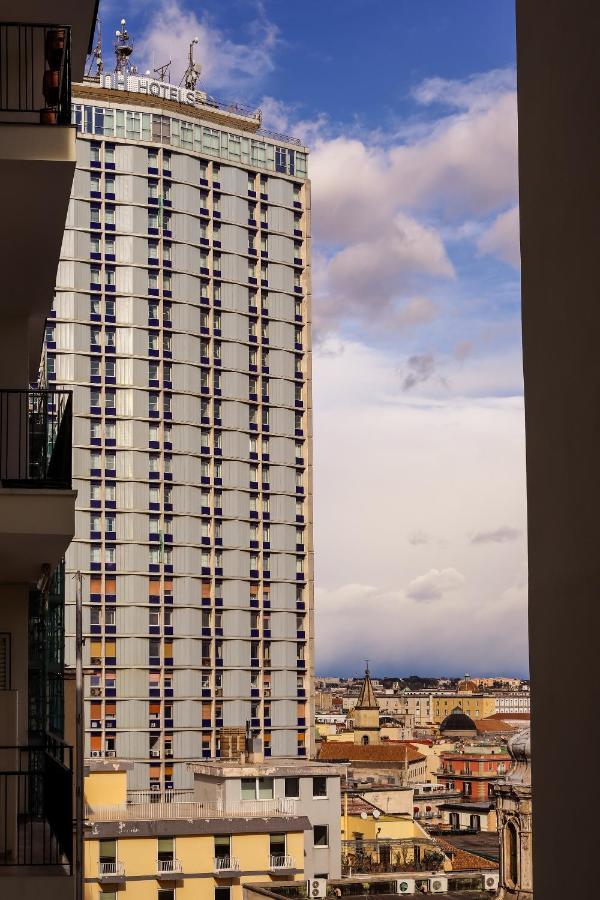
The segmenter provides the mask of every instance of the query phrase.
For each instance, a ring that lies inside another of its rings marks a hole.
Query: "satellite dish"
[[[377,819],[380,817],[381,813],[379,810],[374,810],[373,812],[373,816],[376,820]]]
[[[367,813],[364,811],[360,813],[361,819],[367,819],[368,817]]]

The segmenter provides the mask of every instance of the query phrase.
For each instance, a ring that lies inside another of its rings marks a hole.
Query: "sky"
[[[517,136],[513,0],[305,0],[300,5],[278,0],[101,0],[106,64],[114,32],[122,15],[135,41],[135,57],[140,71],[173,60],[171,80],[178,84],[191,37],[198,37],[197,58],[203,68],[200,87],[219,98],[233,99],[262,108],[265,127],[301,137],[310,148],[309,171],[312,182],[315,482],[316,668],[319,674],[357,674],[368,656],[375,674],[527,674],[527,585],[523,399],[519,295]]]

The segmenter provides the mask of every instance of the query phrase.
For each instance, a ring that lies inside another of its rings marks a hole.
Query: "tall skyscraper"
[[[68,663],[74,662],[74,572],[83,572],[86,754],[136,759],[133,788],[185,788],[192,782],[186,761],[220,756],[221,738],[230,745],[230,728],[248,728],[263,741],[266,756],[310,756],[312,645],[310,202],[306,149],[295,139],[262,131],[259,113],[215,100],[196,88],[197,72],[188,70],[185,88],[131,74],[128,36],[123,28],[117,71],[72,86],[77,131],[77,167],[62,250],[54,307],[46,332],[48,380],[73,390],[73,477],[78,493],[75,538],[66,558]]]

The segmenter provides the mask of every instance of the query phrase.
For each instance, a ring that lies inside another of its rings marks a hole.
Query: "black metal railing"
[[[5,487],[67,489],[71,487],[72,424],[72,392],[63,390],[0,390],[0,483]]]
[[[47,737],[42,746],[0,746],[0,867],[39,866],[55,866],[70,875],[73,861],[73,769],[72,748],[58,740]]]
[[[414,871],[428,871],[435,870],[443,864],[444,856],[434,842],[425,838],[408,838],[404,839],[360,840],[342,840],[342,875],[348,875],[362,873],[376,873]]]
[[[70,30],[68,26],[45,24],[0,23],[0,123],[22,124],[69,125],[71,120]]]

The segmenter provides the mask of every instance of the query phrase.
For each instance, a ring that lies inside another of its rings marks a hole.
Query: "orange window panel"
[[[101,714],[102,704],[99,702],[92,702],[90,705],[90,719],[96,720],[101,718]]]
[[[102,593],[102,581],[101,577],[91,577],[90,582],[90,593]]]
[[[105,593],[112,594],[116,594],[116,578],[105,578]]]
[[[160,776],[161,768],[160,770],[160,765],[150,765],[149,768],[149,774],[150,778],[159,778]]]
[[[165,579],[164,584],[164,594],[169,596],[172,595],[173,591],[173,580],[171,579]]]
[[[101,735],[91,735],[90,746],[92,751],[100,751],[102,748],[102,739]]]
[[[202,719],[211,719],[211,703],[204,703],[206,702],[202,703]]]
[[[202,598],[206,599],[211,597],[211,582],[207,581],[202,581]]]
[[[105,701],[105,714],[108,716],[116,716],[116,701]]]
[[[109,657],[116,657],[116,640],[106,640],[105,645],[105,655]]]
[[[152,714],[160,714],[161,708],[161,703],[156,701],[153,701],[149,703],[149,713]]]
[[[148,588],[149,592],[149,596],[160,596],[160,580],[151,578],[149,580],[149,584]]]

